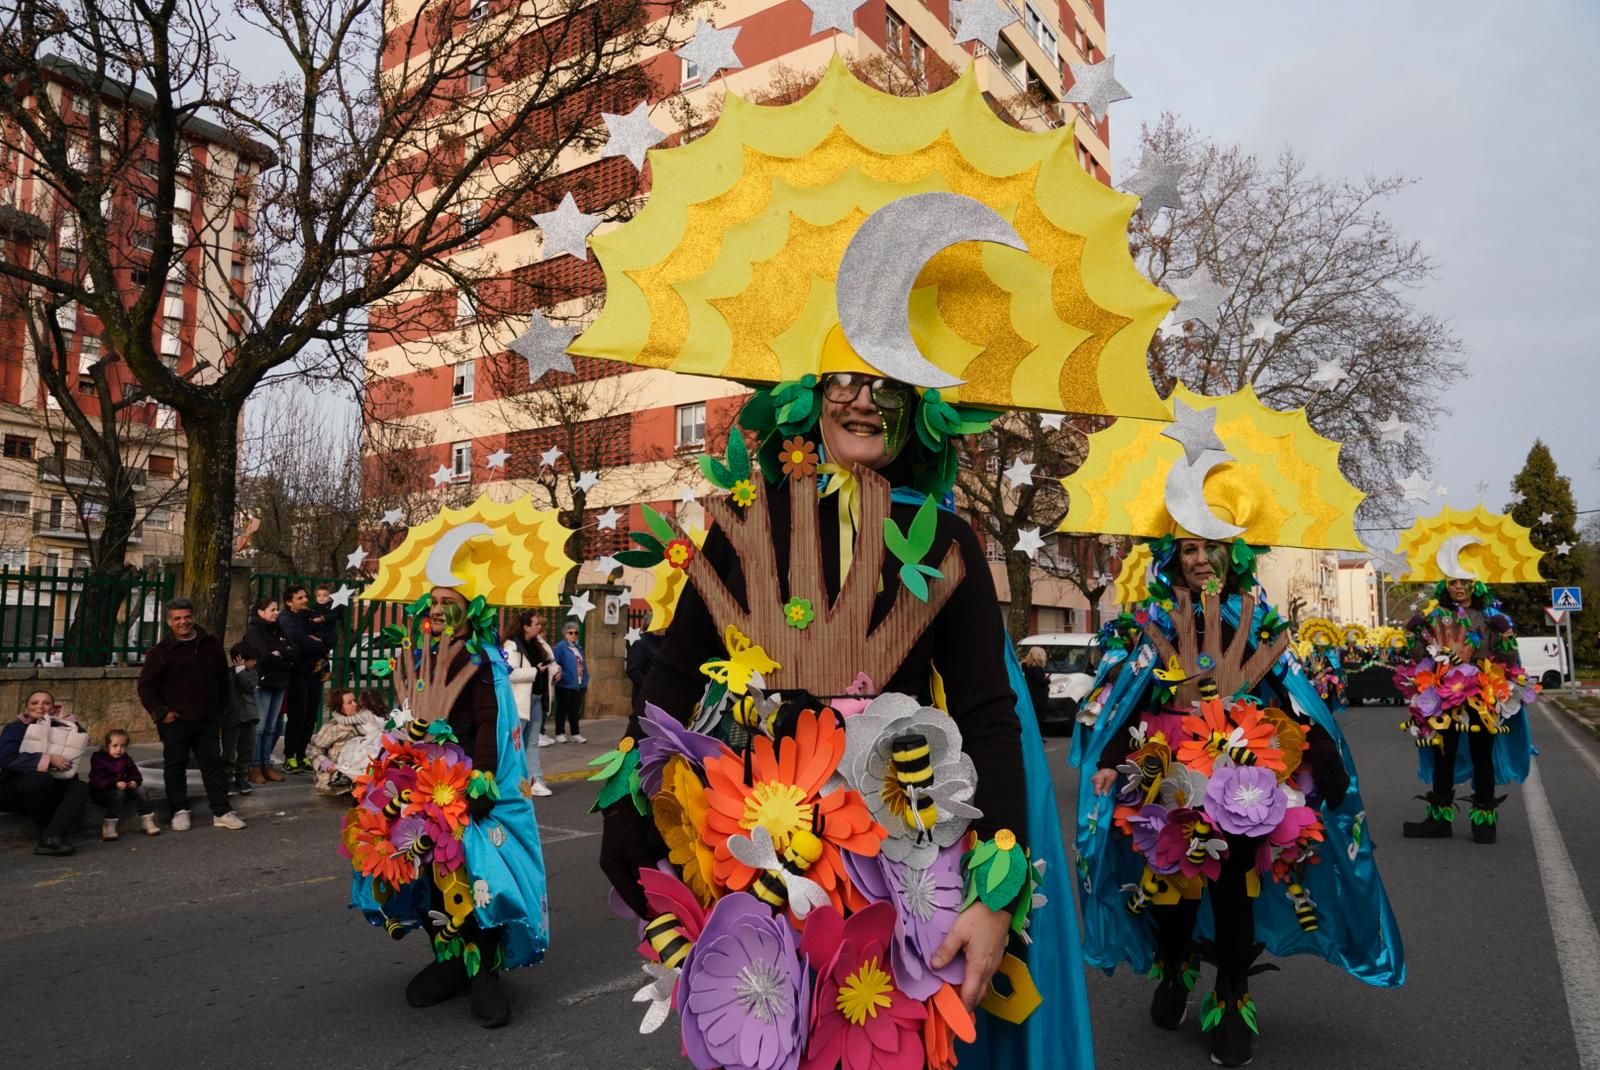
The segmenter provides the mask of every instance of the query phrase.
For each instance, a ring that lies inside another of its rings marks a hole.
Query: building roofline
[[[104,77],[76,62],[53,53],[39,59],[39,67],[55,78],[128,104],[145,111],[152,110],[157,100],[151,93],[109,77]],[[206,142],[234,150],[243,156],[269,166],[277,163],[276,154],[269,146],[249,138],[242,137],[214,122],[190,115],[180,120],[183,131]]]

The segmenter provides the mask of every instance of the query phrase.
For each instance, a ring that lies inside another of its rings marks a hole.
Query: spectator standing
[[[579,626],[569,620],[564,629],[564,639],[554,646],[554,655],[561,674],[555,683],[555,722],[557,743],[573,742],[587,743],[579,730],[579,722],[590,679],[583,651],[579,641]]]
[[[332,598],[334,587],[327,583],[320,583],[314,589],[314,600],[311,608],[310,631],[323,645],[324,650],[321,670],[317,675],[317,688],[313,696],[313,709],[322,709],[322,693],[326,684],[331,680],[332,653],[339,648],[339,632],[346,613],[345,607],[333,605]]]
[[[119,839],[118,827],[125,803],[132,802],[140,813],[143,830],[150,836],[159,835],[160,829],[142,782],[142,773],[128,752],[129,734],[121,729],[113,729],[106,734],[103,747],[92,756],[90,772],[91,799],[104,810],[101,835],[103,842]]]
[[[72,774],[73,762],[67,757],[49,754],[29,743],[28,728],[39,722],[46,722],[55,713],[55,700],[50,692],[41,690],[30,693],[18,718],[0,731],[0,810],[30,815],[40,828],[40,836],[34,854],[49,856],[72,855],[76,850],[67,840],[67,835],[80,824],[89,793],[89,785]]]
[[[531,611],[524,611],[517,617],[512,636],[503,645],[518,713],[527,773],[533,796],[545,797],[553,794],[543,780],[539,752],[543,712],[546,705],[554,654],[542,637],[542,618]]]
[[[254,695],[259,685],[258,654],[249,644],[241,642],[234,645],[229,652],[232,669],[230,699],[222,718],[222,756],[231,794],[248,795],[252,790],[247,778],[256,752],[256,739],[259,713]]]
[[[1042,718],[1047,711],[1049,691],[1049,676],[1047,670],[1047,656],[1044,648],[1035,646],[1028,649],[1021,659],[1021,666],[1036,719]]]
[[[227,657],[220,641],[196,625],[193,602],[179,597],[166,604],[166,622],[170,633],[148,653],[138,680],[139,699],[156,724],[163,747],[164,786],[174,832],[191,828],[186,771],[191,752],[199,766],[215,828],[243,829],[246,823],[231,809],[220,748],[220,715],[231,699],[232,685]]]
[[[662,640],[662,632],[646,631],[629,646],[625,661],[625,671],[631,683],[632,689],[630,709],[635,716],[643,715],[641,696],[643,687]]]
[[[314,634],[308,590],[302,583],[287,587],[284,593],[286,611],[280,615],[279,621],[294,650],[286,702],[287,718],[284,745],[284,770],[290,773],[310,772],[310,763],[306,761],[306,748],[317,721],[322,666],[329,648]]]
[[[251,784],[283,780],[282,774],[274,767],[272,755],[283,730],[287,694],[290,683],[294,648],[279,623],[280,607],[276,598],[257,599],[245,630],[243,643],[256,653],[258,679],[254,697],[258,713],[256,748],[248,779]]]
[[[365,773],[372,759],[380,750],[385,720],[359,704],[355,692],[347,688],[337,688],[330,693],[327,707],[328,717],[308,743],[308,757],[315,775],[314,789],[318,794],[336,796],[351,793],[355,779]]]

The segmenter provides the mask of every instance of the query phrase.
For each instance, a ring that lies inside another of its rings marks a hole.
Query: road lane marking
[[[607,994],[641,987],[644,982],[648,980],[641,971],[633,971],[609,981],[598,984],[567,995],[562,998],[563,1004],[570,1006]]]
[[[556,826],[540,824],[538,828],[542,844],[551,844],[601,835],[599,830],[577,830]]]
[[[1593,1013],[1600,1004],[1600,935],[1549,804],[1536,763],[1525,781],[1523,794],[1533,838],[1579,1062],[1580,1070],[1600,1070],[1600,1018]]]

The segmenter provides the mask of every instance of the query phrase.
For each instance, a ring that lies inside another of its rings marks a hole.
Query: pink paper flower
[[[812,1003],[813,1023],[801,1070],[918,1070],[923,1064],[922,1028],[927,1009],[898,989],[891,969],[890,954],[895,910],[888,903],[875,903],[845,920],[831,906],[814,910],[807,919],[801,946],[818,977]]]

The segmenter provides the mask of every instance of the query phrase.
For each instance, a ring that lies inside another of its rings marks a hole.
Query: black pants
[[[221,754],[226,778],[237,781],[245,779],[253,762],[256,739],[257,720],[250,720],[223,727],[221,731]]]
[[[566,732],[570,735],[579,734],[579,722],[586,694],[586,689],[569,689],[557,687],[555,691],[555,729],[558,734]]]
[[[1476,798],[1485,799],[1493,798],[1495,787],[1493,759],[1494,735],[1483,730],[1475,712],[1471,716],[1473,725],[1480,730],[1467,733],[1453,727],[1442,732],[1442,746],[1435,756],[1433,787],[1435,793],[1442,796],[1453,794],[1455,779],[1454,772],[1462,735],[1466,735],[1472,766],[1472,785]]]
[[[45,772],[30,771],[8,775],[0,786],[0,810],[29,815],[39,826],[42,838],[61,839],[80,825],[89,793],[89,784],[76,778],[58,779]]]
[[[1207,890],[1212,906],[1215,950],[1218,971],[1242,981],[1252,962],[1255,939],[1252,898],[1248,895],[1246,878],[1255,861],[1260,839],[1228,835],[1229,855],[1223,862],[1219,878],[1208,883]],[[1180,899],[1176,904],[1150,907],[1150,912],[1156,924],[1157,952],[1169,969],[1180,967],[1190,956],[1193,932],[1201,900]]]
[[[286,700],[286,724],[284,738],[284,757],[304,760],[306,748],[314,731],[317,718],[317,700],[321,690],[321,681],[316,675],[291,675]]]
[[[171,813],[189,809],[187,778],[188,762],[191,752],[200,770],[209,806],[214,817],[224,815],[232,810],[227,798],[227,784],[220,748],[220,726],[217,717],[203,720],[180,720],[158,724],[158,731],[163,747],[164,788]]]
[[[112,790],[92,793],[92,801],[105,811],[104,815],[106,819],[119,819],[126,803],[132,802],[140,815],[150,815],[153,811],[146,790],[141,785],[130,788]]]

